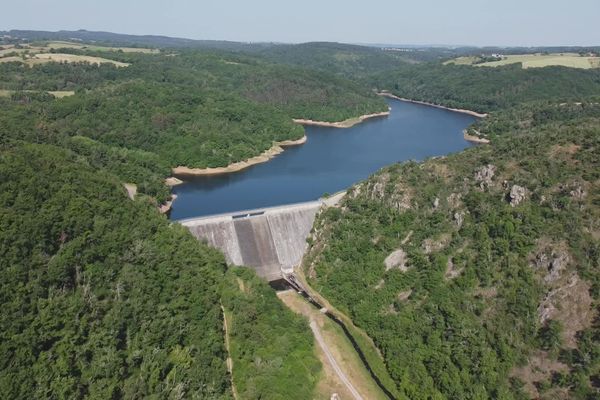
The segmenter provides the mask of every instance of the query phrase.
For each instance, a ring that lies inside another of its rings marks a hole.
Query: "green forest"
[[[170,398],[180,393],[202,398],[229,398],[229,385],[227,377],[218,288],[226,268],[222,255],[200,244],[181,227],[169,224],[147,201],[129,201],[123,187],[114,176],[86,165],[75,153],[52,145],[34,144],[2,144],[0,160],[0,183],[1,187],[0,272],[2,277],[1,356],[0,390],[5,398],[97,398]]]
[[[385,90],[402,97],[490,113],[468,129],[491,140],[491,144],[441,158],[391,165],[351,189],[341,205],[319,214],[303,267],[310,284],[374,340],[400,399],[597,399],[600,394],[600,233],[600,71],[552,67],[524,71],[517,65],[489,69],[441,64],[446,59],[462,55],[461,49],[394,52],[360,46],[326,43],[263,46],[224,42],[186,44],[161,37],[157,54],[58,49],[62,53],[97,56],[131,64],[121,69],[109,64],[0,62],[0,363],[0,396],[12,399],[311,399],[323,372],[307,322],[283,306],[272,289],[249,269],[228,267],[222,254],[197,241],[185,228],[171,222],[156,209],[172,196],[164,181],[178,165],[201,168],[223,166],[258,155],[278,141],[302,138],[305,130],[292,122],[293,117],[333,122],[388,109],[376,92]],[[92,40],[107,44],[137,45],[135,37],[107,35]],[[128,197],[125,183],[137,185],[135,200]],[[57,98],[48,91],[74,91],[72,96]]]
[[[371,83],[381,89],[386,89],[401,97],[433,103],[455,108],[484,112],[501,110],[528,102],[540,101],[577,102],[600,93],[600,69],[581,70],[573,68],[559,67],[547,67],[536,70],[524,69],[518,64],[492,69],[460,65],[443,65],[439,63],[431,63],[426,66],[420,65],[407,65],[394,71],[377,74],[371,77]]]

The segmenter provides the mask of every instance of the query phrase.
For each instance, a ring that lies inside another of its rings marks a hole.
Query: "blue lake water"
[[[391,110],[390,116],[368,120],[351,128],[344,129],[306,126],[307,142],[302,146],[287,147],[283,153],[268,162],[256,165],[236,173],[205,177],[185,177],[186,182],[173,188],[178,197],[170,214],[171,219],[179,219],[314,200],[326,193],[333,193],[347,188],[371,175],[384,166],[407,160],[422,160],[428,157],[450,154],[471,146],[463,137],[462,131],[476,119],[472,116],[432,107],[388,99]]]

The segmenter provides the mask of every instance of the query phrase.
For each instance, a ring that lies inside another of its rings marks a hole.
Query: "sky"
[[[492,46],[600,45],[600,0],[373,0],[369,1],[343,0],[222,0],[218,1],[190,0],[2,0],[0,19],[0,30],[21,29],[44,30],[96,30],[132,34],[153,34],[196,39],[209,39],[251,42],[283,42],[334,41],[350,43],[407,44],[426,45],[430,44]]]

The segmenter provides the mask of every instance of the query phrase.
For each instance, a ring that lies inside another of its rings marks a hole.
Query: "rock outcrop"
[[[496,171],[496,167],[491,164],[487,164],[476,171],[474,176],[475,180],[479,183],[480,190],[486,190],[484,189],[492,184],[492,180],[494,176]]]
[[[407,256],[406,252],[402,249],[398,249],[388,255],[384,261],[385,266],[387,271],[394,269],[398,269],[403,272],[407,272],[408,268],[406,264],[407,262]]]
[[[510,204],[512,207],[516,207],[518,205],[526,199],[528,194],[528,190],[525,188],[521,186],[517,185],[513,185],[508,196],[509,198]]]

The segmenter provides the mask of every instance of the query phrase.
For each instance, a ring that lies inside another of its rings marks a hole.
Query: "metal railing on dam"
[[[290,273],[301,261],[308,247],[306,240],[310,233],[317,213],[322,206],[330,206],[336,204],[345,193],[340,193],[328,198],[310,202],[292,204],[259,209],[238,211],[230,213],[186,219],[178,222],[187,227],[195,237],[222,251],[230,264],[254,267],[258,275],[270,281],[282,279],[285,273]]]

